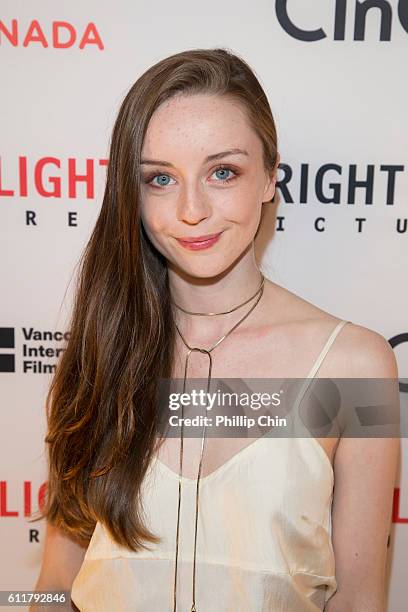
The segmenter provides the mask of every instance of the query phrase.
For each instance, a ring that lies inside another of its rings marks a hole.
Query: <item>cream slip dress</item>
[[[318,441],[308,431],[308,437],[273,438],[262,436],[240,450],[217,469],[200,479],[200,488],[196,572],[196,604],[198,612],[315,612],[322,609],[337,589],[334,553],[332,546],[331,510],[333,497],[334,473],[329,457]],[[81,612],[173,612],[174,569],[179,475],[156,457],[149,467],[142,485],[142,497],[146,524],[163,539],[159,545],[148,544],[150,551],[132,552],[116,544],[102,524],[97,522],[81,567],[72,585],[71,599]],[[194,539],[196,480],[183,477],[180,525],[177,595],[177,612],[190,612],[192,599],[192,567]],[[311,370],[295,402],[299,403],[336,337],[347,321],[341,320],[333,330]]]

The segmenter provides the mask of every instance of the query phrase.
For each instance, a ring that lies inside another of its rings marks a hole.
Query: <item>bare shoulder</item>
[[[348,321],[339,333],[333,348],[333,359],[337,377],[352,378],[398,378],[397,363],[393,349],[385,337],[380,333],[367,327]]]
[[[392,348],[386,338],[379,332],[348,320],[336,337],[329,354],[321,369],[321,376],[345,378],[352,377],[394,378],[398,377],[396,359]],[[322,346],[342,319],[308,301],[295,293],[269,280],[266,282],[267,307],[280,315],[275,324],[284,328],[301,342],[304,348],[310,347],[310,355]]]

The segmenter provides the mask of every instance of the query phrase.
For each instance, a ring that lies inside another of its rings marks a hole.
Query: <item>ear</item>
[[[275,194],[277,175],[278,166],[280,162],[280,155],[278,151],[275,164],[273,168],[270,172],[270,174],[266,183],[262,202],[270,202]]]

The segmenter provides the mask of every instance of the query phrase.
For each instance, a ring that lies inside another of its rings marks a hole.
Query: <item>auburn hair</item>
[[[118,544],[135,551],[162,540],[147,528],[142,519],[141,485],[156,448],[157,436],[156,398],[160,378],[171,378],[176,333],[171,306],[166,260],[149,241],[141,221],[140,206],[140,164],[142,147],[150,118],[162,103],[177,94],[205,94],[225,96],[241,104],[252,127],[262,141],[265,170],[273,170],[277,159],[277,137],[274,119],[265,93],[254,72],[241,57],[224,48],[186,50],[165,58],[146,70],[131,87],[120,106],[111,137],[106,182],[101,210],[88,242],[79,260],[69,327],[70,333],[46,395],[48,480],[43,504],[34,522],[43,518],[80,541],[89,541],[97,521],[101,521]]]

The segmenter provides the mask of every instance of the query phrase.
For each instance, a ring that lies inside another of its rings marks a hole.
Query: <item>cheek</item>
[[[239,177],[235,187],[227,195],[229,209],[233,212],[238,221],[251,223],[258,215],[262,206],[262,199],[259,194],[260,190],[260,177],[258,172],[253,169],[246,171]]]
[[[172,233],[171,229],[172,225],[172,216],[167,207],[161,207],[157,202],[153,203],[144,201],[141,207],[141,220],[147,235],[153,245],[163,256],[168,257],[168,246],[167,244],[168,238]]]
[[[155,234],[160,235],[163,231],[166,225],[166,217],[165,212],[161,206],[160,208],[160,204],[149,201],[149,198],[143,197],[141,204],[141,216],[143,224],[146,230],[150,234]]]
[[[224,216],[242,225],[248,226],[248,230],[258,223],[261,212],[262,202],[257,200],[254,189],[249,186],[248,188],[234,191],[224,203]]]
[[[143,204],[141,207],[141,219],[146,232],[153,244],[156,244],[156,236],[160,237],[161,230],[161,226],[160,219],[148,205],[147,206]]]

